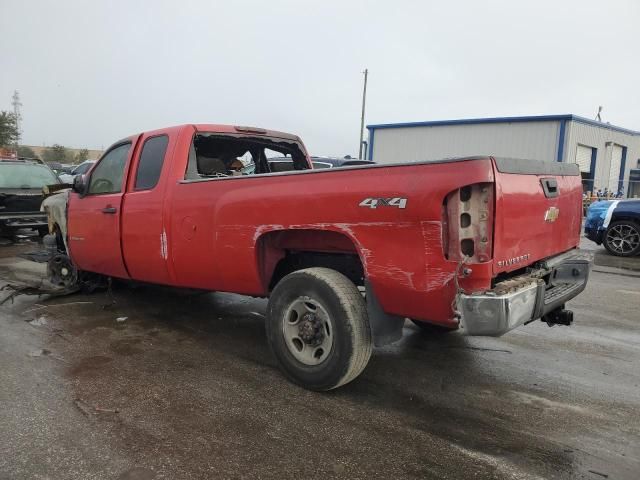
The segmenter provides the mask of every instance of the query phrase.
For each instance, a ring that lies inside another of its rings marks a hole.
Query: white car
[[[87,160],[82,163],[73,169],[70,174],[63,174],[59,175],[60,180],[64,183],[71,184],[73,183],[74,179],[77,175],[83,174],[88,172],[91,167],[98,161],[95,160]]]

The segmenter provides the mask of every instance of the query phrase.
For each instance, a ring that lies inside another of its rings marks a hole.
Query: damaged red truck
[[[157,284],[268,297],[267,339],[284,373],[296,383],[313,390],[329,390],[355,379],[364,369],[374,347],[399,340],[406,318],[423,327],[447,331],[459,329],[468,334],[497,336],[539,318],[551,324],[571,324],[573,314],[564,305],[586,287],[591,259],[578,250],[582,215],[582,181],[577,166],[572,164],[485,157],[314,170],[302,141],[293,135],[256,128],[218,125],[183,125],[135,135],[113,144],[88,174],[77,178],[72,189],[44,201],[57,251],[48,267],[54,282],[70,287],[92,274]],[[272,172],[269,157],[289,158],[291,170]]]

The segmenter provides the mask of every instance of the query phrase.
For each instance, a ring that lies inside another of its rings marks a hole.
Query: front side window
[[[91,176],[88,194],[94,194],[117,193],[121,192],[124,170],[131,144],[127,143],[118,146],[109,151],[99,162],[94,169]]]
[[[155,187],[159,179],[168,143],[168,136],[163,135],[150,138],[145,141],[140,157],[136,178],[135,189],[142,190],[151,189]]]

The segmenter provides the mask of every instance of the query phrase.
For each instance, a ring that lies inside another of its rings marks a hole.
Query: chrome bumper
[[[542,317],[548,313],[563,307],[565,303],[579,294],[586,286],[593,258],[588,252],[572,251],[540,262],[527,274],[499,283],[490,291],[471,294],[460,294],[458,301],[458,307],[462,315],[460,327],[465,334],[478,336],[499,336],[519,326]]]

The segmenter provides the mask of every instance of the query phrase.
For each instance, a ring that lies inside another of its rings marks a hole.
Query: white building
[[[629,176],[631,168],[637,168],[640,160],[640,133],[623,128],[573,115],[566,115],[487,118],[388,124],[369,125],[368,158],[380,163],[433,160],[451,157],[481,155],[579,163],[585,190],[593,191],[607,188],[614,193],[622,189],[626,194],[629,190]]]

